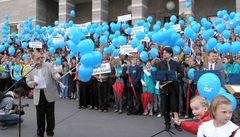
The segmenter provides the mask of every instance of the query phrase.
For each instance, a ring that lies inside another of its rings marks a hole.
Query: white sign
[[[57,38],[52,38],[53,45],[54,44],[58,44],[56,43],[64,42],[64,38],[62,37],[55,37]]]
[[[132,48],[132,46],[130,45],[122,45],[124,46],[120,46],[120,50],[119,53],[124,55],[132,53],[137,52],[137,50]]]
[[[128,15],[118,16],[117,18],[118,22],[123,22],[127,21],[132,20],[132,18],[131,14],[126,14]]]
[[[172,25],[171,28],[172,28],[178,32],[182,31],[181,30],[181,28],[179,24],[175,24],[177,25]]]
[[[42,42],[29,42],[29,47],[32,48],[42,48]]]
[[[87,22],[87,23],[80,24],[76,24],[77,27],[87,29],[88,25],[91,25],[91,22]],[[85,36],[90,36],[90,31],[89,33]]]
[[[133,27],[132,30],[132,35],[131,33],[132,36],[130,37],[135,38],[136,34],[136,33],[140,31],[140,32],[144,32],[144,27],[143,26],[139,26],[137,27]]]
[[[107,73],[111,73],[111,70],[110,63],[105,63],[101,64],[101,66],[95,69],[93,69],[93,74],[91,75],[103,74]]]
[[[80,24],[76,24],[77,27],[83,28],[87,28],[88,25],[91,25],[91,22],[87,22],[87,23]]]
[[[143,39],[139,42],[145,41],[146,42],[150,42],[150,38],[146,35],[145,35],[144,39]]]

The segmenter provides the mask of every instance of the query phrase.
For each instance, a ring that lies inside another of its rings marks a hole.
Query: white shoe
[[[160,113],[156,116],[158,117],[162,117],[161,113]]]
[[[142,114],[146,116],[148,113],[148,111],[146,111]]]
[[[151,111],[150,110],[149,116],[153,116],[153,112]]]

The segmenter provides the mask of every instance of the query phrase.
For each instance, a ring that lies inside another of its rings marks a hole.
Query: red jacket
[[[181,122],[181,128],[188,132],[192,133],[193,134],[197,135],[198,129],[200,125],[204,122],[211,120],[211,117],[208,111],[204,114],[204,115],[200,120],[195,122],[194,120],[194,122],[190,121],[185,121]]]

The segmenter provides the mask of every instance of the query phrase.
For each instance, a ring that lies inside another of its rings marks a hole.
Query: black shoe
[[[172,125],[168,124],[166,125],[165,126],[165,130],[168,131],[170,130],[171,126]]]
[[[181,127],[175,124],[174,124],[176,131],[177,129],[180,133],[183,129]]]

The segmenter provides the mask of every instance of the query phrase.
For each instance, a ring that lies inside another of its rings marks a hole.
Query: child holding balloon
[[[232,122],[231,123],[231,119],[233,111],[236,107],[236,100],[231,94],[225,93],[225,94],[217,96],[214,98],[210,106],[210,113],[213,119],[209,121],[202,124],[199,128],[197,135],[197,137],[239,137],[240,135],[240,131],[238,126]]]
[[[195,97],[191,99],[190,105],[192,109],[192,114],[193,112],[194,116],[197,120],[198,121],[189,121],[181,119],[180,119],[176,116],[173,118],[172,119],[175,124],[179,126],[186,131],[196,135],[198,131],[199,126],[204,122],[211,120],[210,113],[209,115],[208,108],[208,102],[204,97],[200,96],[195,96]]]

